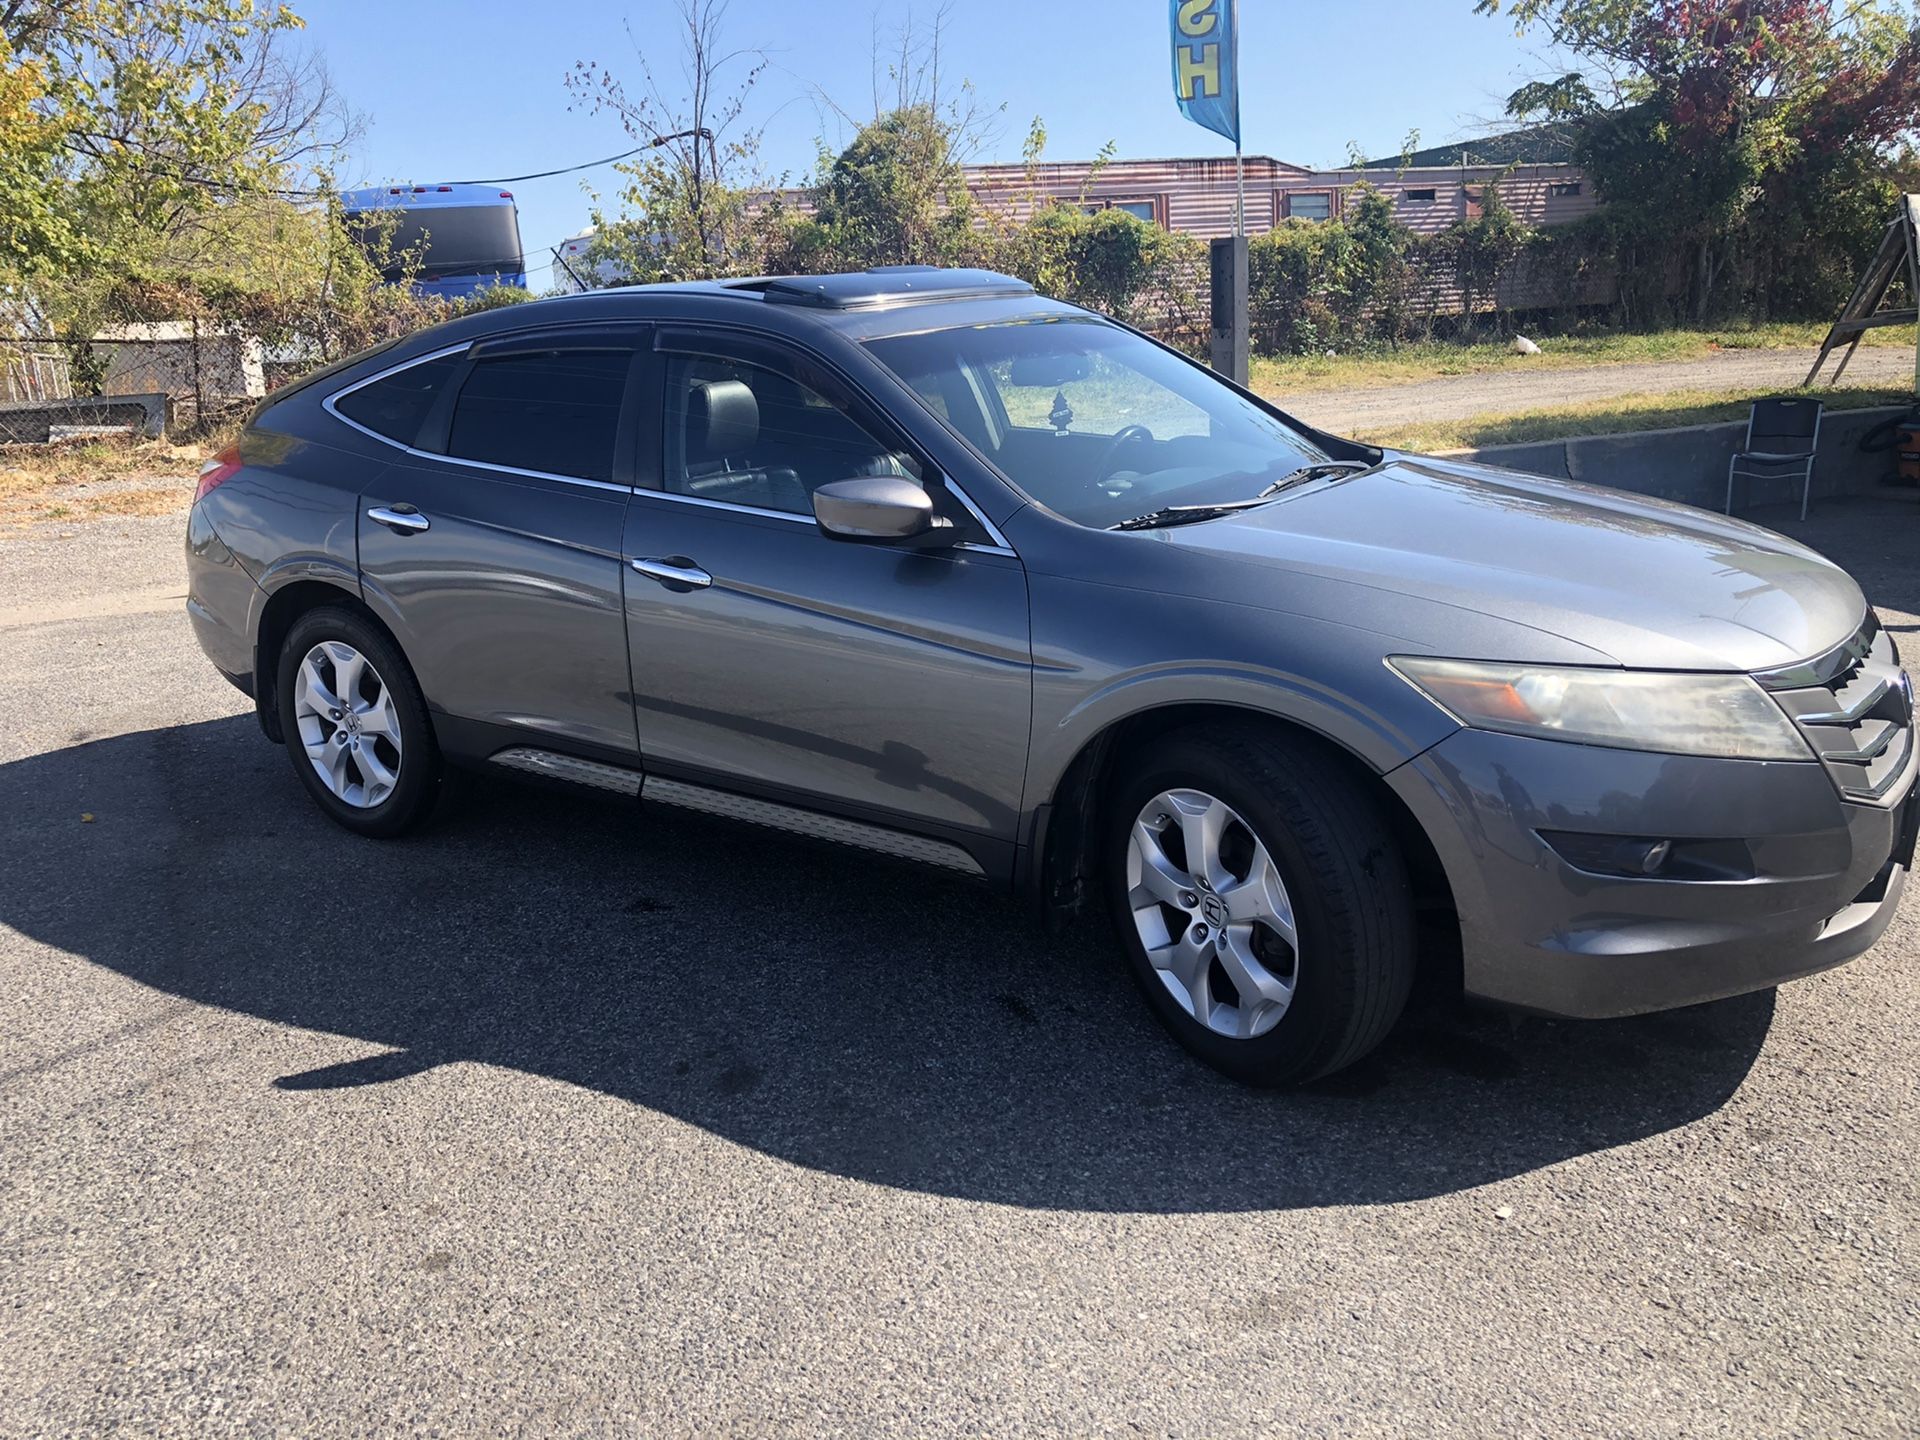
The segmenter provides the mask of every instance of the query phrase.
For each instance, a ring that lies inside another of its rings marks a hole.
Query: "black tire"
[[[1345,761],[1321,742],[1255,726],[1218,725],[1176,732],[1153,743],[1125,769],[1104,806],[1103,872],[1113,916],[1137,980],[1149,1004],[1183,1046],[1215,1068],[1245,1083],[1278,1087],[1318,1078],[1356,1062],[1382,1042],[1406,1006],[1416,965],[1415,915],[1406,865],[1382,808]],[[1231,806],[1266,848],[1292,901],[1299,942],[1292,1001],[1273,1029],[1247,1040],[1222,1035],[1195,1019],[1150,963],[1128,902],[1127,853],[1132,824],[1155,795],[1182,789],[1200,790]]]
[[[393,838],[418,828],[430,817],[442,795],[446,773],[423,696],[410,665],[386,633],[360,613],[345,607],[325,606],[305,613],[288,632],[279,657],[277,688],[279,714],[286,747],[300,781],[317,804],[334,821],[354,833],[373,838]],[[387,688],[402,736],[398,780],[386,798],[369,807],[353,805],[333,794],[308,758],[295,707],[294,691],[300,665],[315,647],[327,641],[345,642],[367,659]]]

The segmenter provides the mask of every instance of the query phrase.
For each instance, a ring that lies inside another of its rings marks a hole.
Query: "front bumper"
[[[1452,888],[1462,933],[1466,991],[1475,998],[1558,1017],[1605,1018],[1671,1008],[1757,990],[1842,963],[1870,948],[1889,924],[1903,894],[1911,858],[1907,802],[1915,784],[1913,764],[1878,804],[1846,802],[1821,764],[1727,760],[1648,754],[1468,730],[1462,730],[1387,777],[1433,841]],[[1622,878],[1577,870],[1541,838],[1541,831],[1705,841],[1742,840],[1753,858],[1751,877],[1721,880]]]

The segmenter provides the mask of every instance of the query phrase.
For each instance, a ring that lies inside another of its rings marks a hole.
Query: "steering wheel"
[[[1116,462],[1124,450],[1131,445],[1153,442],[1155,438],[1151,430],[1143,424],[1129,424],[1115,434],[1110,444],[1101,457],[1094,471],[1094,483],[1098,485],[1106,481],[1117,468]]]

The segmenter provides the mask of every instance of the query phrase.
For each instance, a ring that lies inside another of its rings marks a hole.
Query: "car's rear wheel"
[[[282,730],[297,775],[323,811],[345,828],[372,837],[396,837],[425,821],[438,797],[444,773],[424,701],[409,665],[387,636],[364,617],[346,608],[328,606],[306,613],[290,630],[282,650],[278,681]]]
[[[1380,806],[1342,762],[1311,741],[1248,727],[1207,727],[1166,736],[1128,770],[1107,806],[1106,874],[1115,922],[1150,1006],[1184,1046],[1215,1067],[1251,1084],[1278,1085],[1308,1080],[1346,1066],[1376,1047],[1403,1011],[1416,958],[1414,916],[1406,867]]]

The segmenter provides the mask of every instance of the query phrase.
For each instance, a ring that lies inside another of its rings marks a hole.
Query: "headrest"
[[[740,455],[753,447],[758,438],[760,425],[759,407],[753,392],[745,383],[737,380],[723,380],[696,385],[690,392],[687,429],[690,441],[709,458]]]

